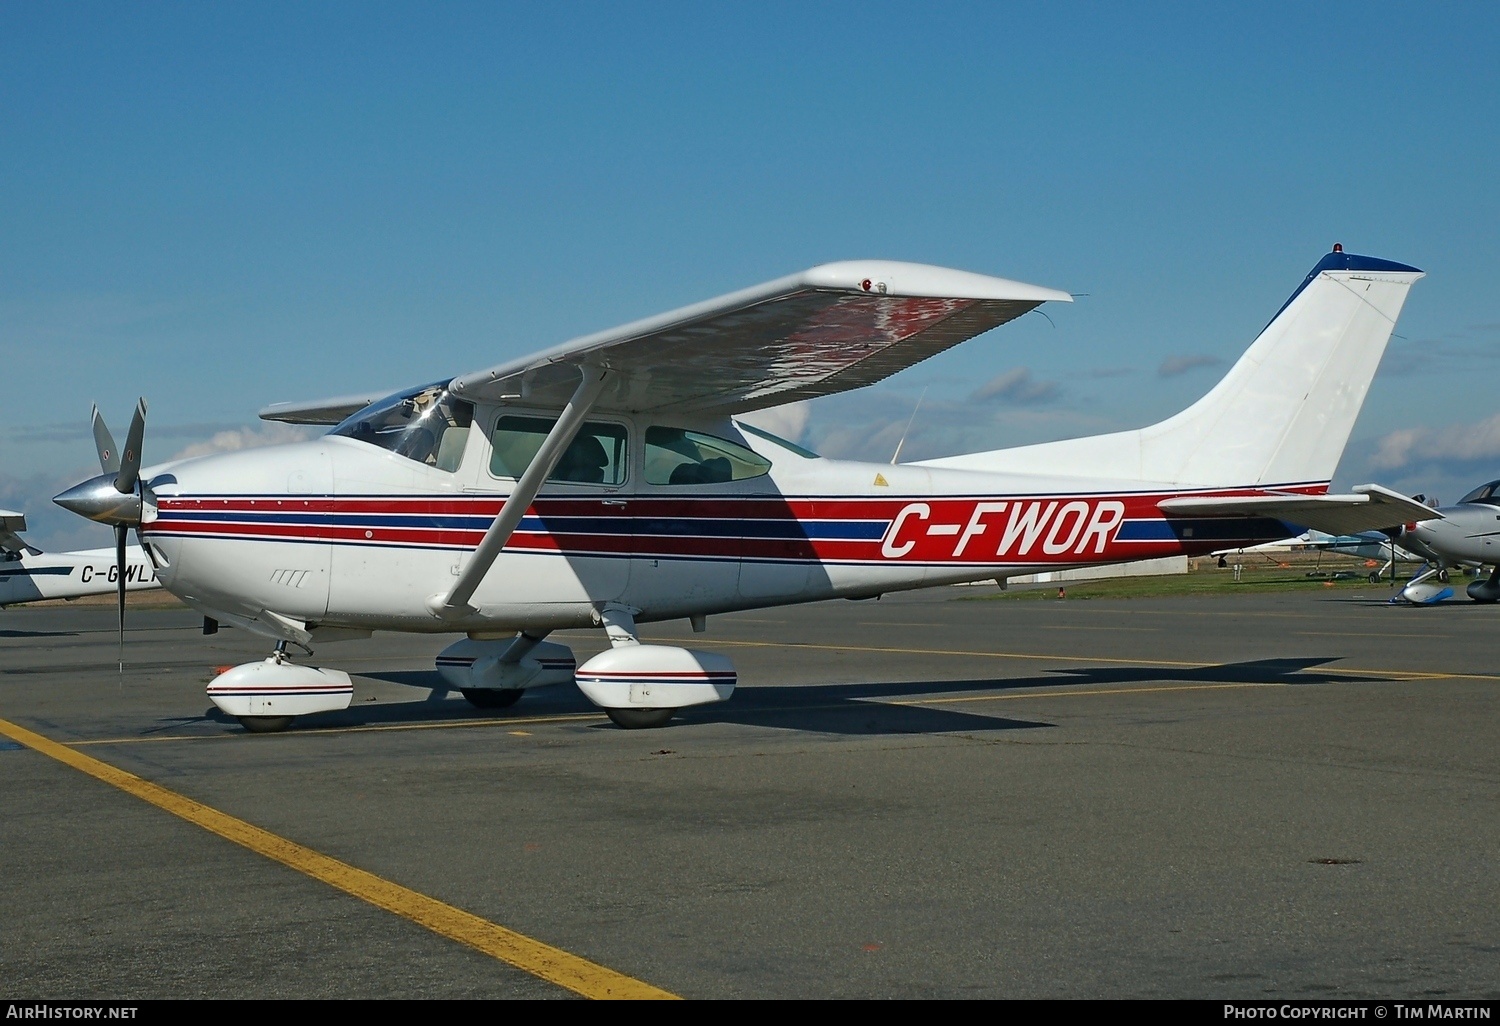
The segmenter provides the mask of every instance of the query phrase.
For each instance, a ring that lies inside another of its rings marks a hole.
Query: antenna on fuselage
[[[911,427],[917,413],[925,397],[926,392],[930,386],[926,386],[923,390],[915,406],[901,437],[898,441],[896,448],[890,463],[892,465],[896,464],[902,447]]]

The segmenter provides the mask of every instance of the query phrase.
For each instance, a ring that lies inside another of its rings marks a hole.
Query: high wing
[[[580,365],[605,370],[606,385],[593,407],[598,410],[740,413],[866,386],[1019,316],[1047,301],[1070,302],[1068,293],[992,277],[926,265],[883,261],[851,261],[823,265],[775,281],[581,338],[537,354],[454,379],[450,388],[459,397],[483,401],[511,399],[561,407],[578,384]]]
[[[380,392],[368,392],[301,402],[282,402],[269,405],[261,409],[258,414],[260,419],[294,424],[327,425],[337,424],[353,414],[392,393],[388,390]]]
[[[1193,517],[1270,517],[1303,527],[1338,535],[1395,527],[1407,523],[1440,518],[1444,514],[1402,494],[1375,484],[1354,486],[1352,495],[1268,495],[1223,498],[1169,498],[1158,503],[1158,508],[1170,516]]]

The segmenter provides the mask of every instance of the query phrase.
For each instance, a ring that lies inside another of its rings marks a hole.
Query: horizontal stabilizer
[[[1263,495],[1232,497],[1193,497],[1164,499],[1157,507],[1171,517],[1269,517],[1299,526],[1339,535],[1396,527],[1406,523],[1441,518],[1441,513],[1407,496],[1375,484],[1355,486],[1353,495]]]
[[[23,541],[19,535],[27,529],[24,515],[20,512],[0,509],[0,552],[11,553],[25,552],[34,555],[39,555],[41,551]]]

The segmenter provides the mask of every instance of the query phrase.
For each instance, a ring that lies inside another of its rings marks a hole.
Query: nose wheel
[[[271,656],[263,661],[241,664],[229,669],[212,680],[206,688],[207,695],[219,709],[238,720],[248,733],[274,733],[286,730],[298,715],[347,709],[352,699],[353,685],[348,673],[339,670],[299,665],[287,661],[285,643],[279,643]]]

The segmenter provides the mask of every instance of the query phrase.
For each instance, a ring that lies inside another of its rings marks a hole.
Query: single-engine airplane
[[[277,643],[269,659],[232,668],[208,685],[211,700],[251,730],[282,730],[298,715],[348,707],[353,687],[346,672],[291,663],[286,651],[381,630],[467,634],[437,657],[437,670],[477,707],[508,707],[530,687],[573,681],[621,727],[663,726],[678,708],[729,699],[738,677],[723,654],[639,643],[638,624],[684,617],[700,632],[713,613],[950,584],[1255,544],[1312,527],[1340,534],[1402,521],[1419,510],[1405,497],[1373,485],[1330,496],[1328,486],[1417,268],[1333,249],[1311,271],[1218,385],[1185,411],[1147,428],[898,465],[829,460],[736,419],[735,415],[866,386],[1068,294],[1014,281],[919,264],[864,260],[829,264],[468,374],[444,378],[374,401],[368,395],[268,406],[264,419],[336,426],[318,439],[139,468],[145,403],[133,417],[124,461],[110,462],[113,440],[95,418],[103,474],[56,497],[60,505],[124,531],[135,526],[165,588],[213,620],[256,631]],[[612,647],[577,667],[568,647],[543,640],[555,629],[602,627]]]
[[[1367,564],[1378,561],[1381,565],[1368,571],[1369,583],[1379,583],[1388,571],[1393,585],[1396,579],[1398,562],[1423,562],[1420,557],[1399,546],[1386,530],[1375,530],[1339,535],[1310,530],[1292,541],[1293,546],[1306,551],[1329,552],[1364,560]]]
[[[50,599],[67,599],[118,592],[122,584],[126,590],[144,590],[158,587],[153,567],[140,547],[128,546],[123,576],[120,571],[116,551],[107,548],[61,552],[44,552],[19,537],[27,529],[24,515],[18,511],[0,510],[0,607]]]
[[[1448,584],[1448,571],[1460,567],[1481,568],[1488,565],[1494,568],[1487,579],[1471,581],[1466,590],[1469,598],[1478,603],[1500,602],[1500,481],[1490,481],[1476,488],[1451,506],[1428,509],[1425,516],[1388,530],[1394,541],[1423,558],[1427,562],[1392,601],[1418,605],[1432,605],[1454,596]]]

